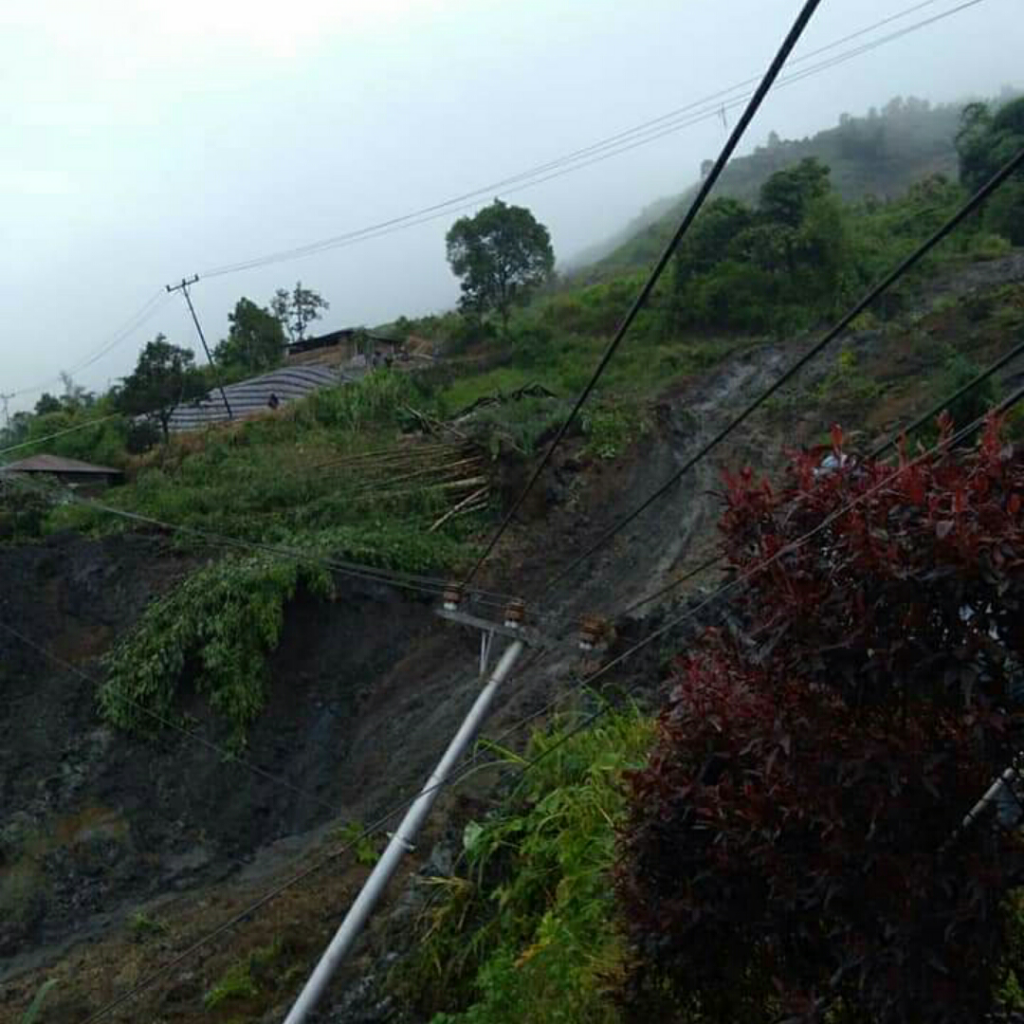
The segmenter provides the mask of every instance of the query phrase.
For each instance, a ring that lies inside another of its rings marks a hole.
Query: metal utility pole
[[[5,429],[10,427],[9,400],[15,396],[12,394],[0,394],[0,400],[3,404],[4,425]]]
[[[173,286],[165,284],[165,288],[168,293],[180,290],[183,294],[210,366],[216,369],[215,364],[190,297],[189,286],[199,281],[199,275],[195,275],[188,279],[183,278],[179,284]],[[218,380],[217,385],[222,397],[228,416],[229,420],[233,420],[233,413],[223,386]]]
[[[286,1018],[285,1024],[303,1024],[326,990],[332,976],[351,948],[405,854],[414,849],[413,841],[444,784],[486,717],[502,682],[508,677],[524,648],[523,640],[515,638],[505,651],[435,770],[409,809],[400,825]]]

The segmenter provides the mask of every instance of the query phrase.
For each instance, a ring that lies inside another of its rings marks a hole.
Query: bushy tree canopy
[[[330,308],[330,304],[317,292],[311,289],[305,289],[299,280],[292,292],[282,289],[277,290],[271,302],[271,313],[286,329],[291,341],[302,341],[310,324],[322,317],[322,313]]]
[[[286,343],[285,330],[280,320],[270,311],[243,297],[238,302],[229,317],[230,327],[228,337],[219,343],[215,353],[218,363],[224,366],[235,367],[247,372],[258,373],[274,368],[283,361]]]
[[[139,356],[135,371],[123,380],[116,398],[119,410],[130,416],[148,415],[158,418],[165,441],[168,437],[170,417],[179,405],[204,393],[206,389],[203,376],[194,364],[194,354],[191,350],[174,346],[161,333],[155,339],[147,343]]]
[[[472,217],[463,217],[456,221],[447,234],[447,257],[454,274],[461,279],[462,296],[460,304],[463,311],[479,316],[492,311],[497,313],[506,332],[512,307],[527,300],[534,289],[550,277],[554,267],[554,255],[548,230],[536,220],[530,210],[496,200]]]
[[[994,113],[986,103],[972,103],[964,108],[956,143],[959,156],[961,182],[972,191],[976,191],[1017,153],[1024,148],[1024,96],[1005,104]],[[989,202],[986,214],[987,224],[1015,244],[1024,244],[1024,173],[1018,172]]]

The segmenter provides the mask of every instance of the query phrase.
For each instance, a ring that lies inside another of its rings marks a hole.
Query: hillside
[[[940,859],[934,851],[1009,755],[1012,695],[1020,644],[1022,417],[1011,415],[1002,436],[918,469],[906,463],[940,435],[931,421],[908,440],[898,482],[866,455],[1018,342],[1024,331],[1024,262],[1013,204],[972,219],[653,506],[580,566],[572,564],[806,352],[851,301],[955,211],[968,191],[959,181],[910,180],[949,158],[932,129],[950,115],[906,103],[828,133],[839,167],[807,160],[803,142],[769,147],[735,172],[736,198],[710,207],[465,601],[478,617],[499,617],[508,598],[525,598],[527,623],[544,639],[503,693],[465,782],[449,792],[320,1015],[325,1023],[502,1024],[674,1019],[689,1024],[775,1019],[807,997],[800,966],[845,985],[829,1020],[865,1024],[856,999],[887,999],[888,949],[868,974],[864,930],[842,931],[866,904],[911,906],[907,935],[924,919],[950,938],[931,957],[961,956],[975,1001],[1024,1008],[1020,894],[999,872],[1019,855],[1012,830]],[[425,370],[386,368],[243,422],[215,425],[132,451],[132,424],[105,395],[89,407],[68,402],[23,424],[29,446],[123,467],[126,483],[95,496],[32,480],[0,480],[0,802],[0,1008],[16,1022],[41,992],[48,1024],[77,1024],[116,998],[107,1020],[257,1024],[279,1020],[393,828],[390,814],[426,777],[478,689],[479,634],[435,614],[445,582],[464,573],[514,500],[635,294],[640,271],[606,262],[599,282],[570,284],[515,311],[508,331],[456,314],[402,321],[402,331],[433,341],[442,355]],[[878,500],[843,519],[799,566],[779,561],[759,611],[755,584],[708,601],[716,584],[780,551],[787,531],[827,525],[836,499]],[[650,754],[687,714],[677,701],[686,680],[702,688],[692,766]],[[1020,362],[949,408],[963,424],[1024,383]],[[810,901],[811,912],[777,911],[756,883],[784,862],[794,871],[777,890]],[[897,163],[841,152],[875,120]],[[641,912],[643,879],[708,881]],[[776,958],[794,988],[786,992],[768,955],[777,921],[810,923]],[[658,920],[694,905],[690,947],[657,935]],[[729,566],[659,594],[728,541]],[[580,653],[579,620],[597,612],[605,619],[598,650]],[[701,828],[671,815],[701,790]],[[876,819],[899,837],[880,853],[869,847]],[[963,709],[995,679],[1000,689],[981,715]],[[620,841],[627,821],[651,843],[639,853]],[[807,888],[805,864],[821,848],[820,888]],[[675,843],[694,859],[694,872],[678,872]],[[821,899],[841,863],[845,890]],[[716,827],[722,843],[683,842]],[[828,957],[850,951],[850,978]],[[914,814],[898,802],[912,777]],[[880,634],[848,639],[869,618]],[[862,870],[868,856],[885,860],[887,872]],[[522,777],[527,758],[544,754],[543,766]],[[770,795],[741,803],[765,779]],[[860,202],[869,186],[892,200]],[[197,952],[192,943],[232,920]],[[751,833],[783,837],[750,847]],[[702,650],[704,675],[685,659]]]
[[[957,172],[957,156],[954,143],[964,103],[932,105],[927,100],[895,98],[884,107],[861,116],[842,115],[837,125],[802,139],[781,139],[775,132],[750,155],[733,159],[721,178],[715,194],[753,201],[761,185],[771,174],[806,157],[815,157],[832,168],[832,183],[844,200],[851,203],[870,195],[882,199],[897,198],[914,182],[937,173],[955,179]],[[648,206],[637,219],[608,241],[576,255],[568,261],[567,278],[572,282],[600,280],[656,259],[693,194],[693,187],[679,195],[662,199]]]

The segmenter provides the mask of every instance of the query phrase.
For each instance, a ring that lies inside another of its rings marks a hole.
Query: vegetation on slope
[[[999,801],[970,829],[959,831],[964,816],[1013,759],[1022,729],[1020,604],[1024,583],[1020,512],[1024,504],[1024,458],[991,426],[976,450],[892,466],[845,460],[842,441],[795,456],[782,487],[769,487],[748,471],[730,480],[722,517],[723,552],[738,571],[755,569],[857,496],[861,503],[741,592],[731,609],[743,632],[711,628],[678,662],[671,697],[654,724],[628,708],[566,742],[561,726],[532,742],[535,755],[553,750],[489,819],[466,830],[466,871],[435,883],[444,896],[426,910],[422,942],[401,977],[439,1022],[668,1020],[696,1024],[792,1019],[881,1024],[890,1021],[977,1021],[999,1006],[1020,1007],[1021,812],[1013,797]],[[826,453],[842,467],[826,475],[818,471]]]

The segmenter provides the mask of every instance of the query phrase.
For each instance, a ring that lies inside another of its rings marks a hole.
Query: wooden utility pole
[[[216,371],[216,367],[189,294],[189,287],[200,279],[198,275],[194,275],[190,279],[183,278],[179,284],[173,286],[165,285],[166,291],[170,293],[180,290],[183,294],[210,366]],[[233,414],[223,385],[218,381],[217,386],[221,394],[229,420],[233,420]]]

